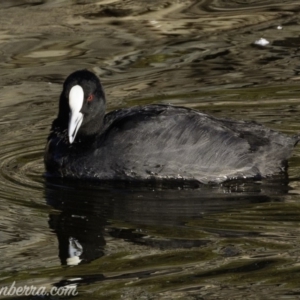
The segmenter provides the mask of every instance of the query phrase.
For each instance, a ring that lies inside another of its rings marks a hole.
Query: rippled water
[[[7,0],[0,2],[0,246],[1,250],[0,271],[1,285],[10,285],[14,280],[18,285],[53,286],[65,286],[71,282],[77,284],[79,294],[76,299],[230,299],[297,299],[300,294],[299,284],[300,148],[296,148],[290,161],[289,178],[277,178],[256,182],[235,182],[193,190],[174,187],[170,189],[148,187],[100,186],[60,181],[46,181],[43,175],[43,151],[50,125],[57,112],[57,103],[63,79],[75,69],[88,68],[100,76],[106,89],[109,109],[149,103],[168,103],[196,108],[216,116],[253,120],[275,129],[291,134],[300,133],[299,102],[299,1],[280,1],[128,1]],[[253,42],[263,37],[271,43],[265,47],[254,46]]]

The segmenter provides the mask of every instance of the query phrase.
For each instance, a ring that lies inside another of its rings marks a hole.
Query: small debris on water
[[[255,41],[254,44],[260,46],[265,46],[269,44],[269,41],[264,38],[260,38],[260,39]]]

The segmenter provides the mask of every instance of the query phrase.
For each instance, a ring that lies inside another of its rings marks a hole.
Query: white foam
[[[269,44],[269,41],[264,38],[260,38],[260,39],[255,41],[254,44],[257,45],[261,46],[265,46]]]

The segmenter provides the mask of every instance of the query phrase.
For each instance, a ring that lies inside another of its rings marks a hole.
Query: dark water
[[[109,109],[149,103],[168,103],[196,108],[216,116],[253,120],[275,129],[291,134],[300,133],[299,83],[300,7],[299,1],[150,1],[28,1],[0,1],[0,247],[1,251],[0,270],[1,286],[10,284],[44,286],[77,284],[79,299],[300,299],[299,237],[300,213],[300,148],[296,148],[290,161],[289,178],[277,178],[256,182],[236,182],[193,190],[176,187],[169,189],[159,187],[99,186],[59,181],[47,182],[43,176],[44,169],[42,159],[44,146],[51,122],[56,114],[58,98],[64,78],[75,69],[88,68],[100,76],[106,89]],[[253,43],[262,37],[271,43],[265,47],[254,46]]]

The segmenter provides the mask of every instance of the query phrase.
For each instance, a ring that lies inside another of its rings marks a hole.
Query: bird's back
[[[221,182],[228,179],[247,177],[264,176],[283,171],[297,139],[274,131],[254,122],[234,121],[214,118],[191,109],[160,105],[151,105],[116,111],[106,115],[105,126],[102,133],[98,138],[97,143],[92,155],[84,156],[85,168],[90,170],[91,176],[108,179],[117,177],[121,179],[130,178],[141,179],[158,178],[175,179],[179,178],[194,179],[204,183],[211,182]]]

